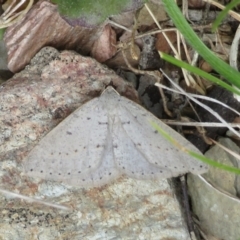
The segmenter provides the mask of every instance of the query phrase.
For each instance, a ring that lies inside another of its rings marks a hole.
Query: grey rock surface
[[[166,179],[159,181],[147,181],[135,180],[122,177],[113,183],[100,188],[83,189],[43,180],[27,177],[24,173],[21,166],[24,158],[39,140],[63,119],[83,103],[99,95],[104,88],[110,84],[114,85],[118,92],[137,101],[137,94],[132,87],[112,71],[90,58],[86,58],[69,51],[58,52],[52,48],[45,48],[32,60],[32,64],[4,84],[0,86],[0,131],[1,135],[0,142],[0,169],[1,188],[54,203],[68,206],[71,210],[65,211],[34,203],[30,203],[7,196],[0,196],[0,238],[20,240],[33,239],[158,239],[185,240],[190,239],[185,222],[181,213],[180,206],[171,187]]]
[[[235,174],[216,168],[210,167],[210,170],[202,176],[195,176],[189,173],[188,180],[189,191],[192,200],[193,210],[198,217],[200,222],[200,225],[205,234],[212,235],[219,239],[228,240],[233,240],[240,239],[240,230],[239,226],[240,218],[239,180],[239,176]],[[206,156],[228,166],[239,167],[239,161],[217,145],[214,145],[206,154]],[[220,138],[219,143],[233,151],[239,154],[239,147],[231,140],[227,138]]]
[[[207,181],[214,185],[215,187],[228,193],[234,196],[240,196],[240,180],[239,182],[240,176],[226,171],[211,167],[209,171],[203,175]],[[240,163],[238,159],[237,159],[229,153],[228,153],[223,149],[219,146],[216,145],[210,149],[205,155],[210,158],[215,159],[219,162],[226,165],[238,168],[240,167]],[[231,139],[227,138],[221,138],[217,141],[225,147],[238,154],[240,153],[240,149],[239,148]]]

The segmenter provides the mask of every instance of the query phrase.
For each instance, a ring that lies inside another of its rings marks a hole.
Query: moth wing
[[[27,157],[26,161],[24,163],[24,168],[27,174],[28,175],[45,179],[57,181],[62,181],[66,183],[77,181],[78,178],[87,174],[100,166],[104,156],[106,148],[108,121],[106,109],[98,99],[99,98],[95,98],[80,107],[65,119],[45,136],[40,141],[32,150]]]
[[[138,179],[149,179],[166,178],[172,176],[171,169],[166,168],[162,167],[157,167],[149,161],[148,161],[144,152],[140,150],[139,142],[134,142],[125,128],[124,123],[118,122],[114,125],[113,132],[113,145],[114,157],[116,165],[121,173],[130,177]]]
[[[207,171],[207,165],[189,155],[177,148],[151,126],[151,122],[155,122],[162,129],[183,146],[188,149],[201,154],[200,151],[182,136],[139,105],[123,97],[119,100],[118,115],[119,120],[125,135],[124,137],[134,149],[135,155],[139,157],[141,164],[144,158],[148,163],[153,165],[162,172],[155,175],[165,178],[177,176],[190,172],[194,174],[201,174]],[[113,148],[118,160],[120,158],[121,152],[128,151],[128,147],[125,143],[124,149]],[[137,157],[133,157],[129,154],[124,157],[126,157],[125,161],[121,164],[126,165],[128,161],[132,161],[131,158],[137,163]],[[119,133],[118,129],[115,134]]]
[[[70,179],[69,184],[74,185],[76,185],[80,187],[100,187],[113,181],[119,177],[120,177],[121,173],[116,167],[114,159],[113,151],[111,134],[109,132],[106,146],[107,146],[102,157],[102,160],[98,168],[93,169],[89,172],[82,175],[79,178],[75,179]]]

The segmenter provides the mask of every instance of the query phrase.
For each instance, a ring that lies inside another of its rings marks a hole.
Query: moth
[[[44,137],[40,141],[30,152],[24,162],[24,168],[28,176],[37,177],[48,180],[59,181],[71,185],[85,187],[97,187],[107,184],[123,175],[133,178],[140,179],[157,179],[175,177],[190,172],[194,174],[202,174],[208,170],[207,165],[197,160],[173,145],[164,137],[156,131],[150,123],[154,122],[173,138],[187,149],[200,153],[198,149],[189,142],[182,136],[164,123],[138,104],[119,95],[113,87],[109,86],[103,92],[100,97],[95,98],[84,104],[72,113]]]

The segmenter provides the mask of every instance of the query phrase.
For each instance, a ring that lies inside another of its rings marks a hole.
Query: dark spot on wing
[[[72,132],[68,131],[67,132],[66,131],[67,135],[72,135]]]
[[[99,125],[108,125],[108,122],[98,122]]]

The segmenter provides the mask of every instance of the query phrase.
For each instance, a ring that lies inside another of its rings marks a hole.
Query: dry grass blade
[[[185,41],[183,37],[182,37],[180,33],[176,28],[175,30],[177,34],[177,49],[174,47],[167,35],[164,31],[162,33],[172,50],[174,54],[176,59],[181,60],[181,53],[180,40],[184,47],[185,53],[187,57],[188,55],[189,56]],[[187,86],[191,86],[196,89],[199,93],[204,94],[205,94],[205,89],[204,89],[195,81],[195,77],[194,77],[188,72],[184,69],[182,67],[182,70]],[[145,6],[149,13],[160,30],[162,29],[151,10],[147,4],[143,5]],[[189,57],[188,57],[188,61],[191,62]]]
[[[216,1],[210,0],[202,0],[209,3],[223,10],[224,8],[225,10],[225,6],[224,6]],[[234,11],[230,10],[229,13],[232,17],[239,21],[240,21],[240,15]]]
[[[18,198],[31,202],[39,203],[40,204],[51,207],[63,210],[70,210],[70,208],[62,205],[50,203],[45,201],[34,198],[28,197],[21,194],[16,193],[1,189],[0,188],[0,192],[5,195],[8,196],[16,198]]]
[[[234,157],[238,160],[240,161],[240,155],[239,154],[234,152],[221,144],[220,143],[215,141],[216,140],[211,139],[211,141],[223,149]]]
[[[186,96],[191,100],[198,104],[198,105],[202,107],[209,112],[214,116],[221,122],[224,124],[225,124],[225,126],[239,137],[240,137],[240,133],[233,128],[217,113],[209,107],[199,101],[193,97],[185,91],[179,86],[174,83],[166,74],[162,71],[165,77],[178,89],[181,93],[182,94]],[[164,89],[172,90],[159,83],[156,83],[155,85],[161,88],[166,88]]]
[[[179,126],[177,125],[184,126],[192,126],[209,127],[222,127],[226,128],[226,125],[224,123],[212,122],[193,122],[187,121],[187,122],[182,119],[184,118],[181,118],[181,121],[172,120],[166,119],[161,119],[163,122],[169,125],[174,125]],[[236,128],[240,128],[240,124],[238,123],[228,123],[229,126]]]
[[[1,16],[0,19],[0,29],[8,27],[21,20],[31,8],[34,2],[34,0],[22,0],[19,2],[18,2],[15,0],[11,2],[11,3],[5,11]]]

